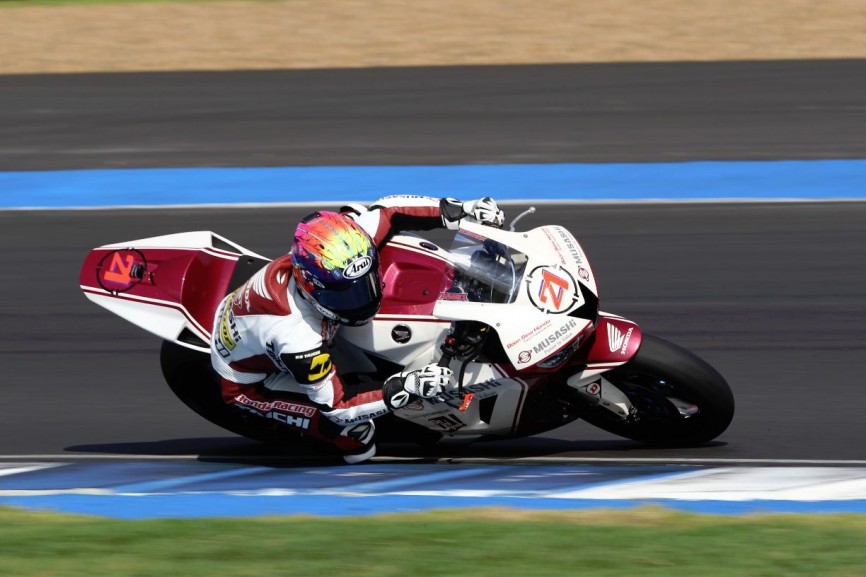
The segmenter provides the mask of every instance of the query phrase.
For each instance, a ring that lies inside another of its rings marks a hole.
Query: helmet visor
[[[315,289],[312,294],[313,298],[323,307],[343,318],[351,325],[357,325],[364,324],[373,318],[378,311],[382,300],[382,289],[378,274],[370,273],[349,283],[337,285],[327,289]]]

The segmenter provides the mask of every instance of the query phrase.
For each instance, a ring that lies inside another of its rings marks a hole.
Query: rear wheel
[[[639,351],[628,363],[602,376],[626,395],[635,409],[631,417],[624,419],[599,406],[587,407],[580,416],[586,421],[616,435],[651,444],[686,446],[703,444],[722,434],[731,422],[734,414],[734,399],[727,382],[713,367],[692,353],[674,344],[650,335],[644,335]]]
[[[209,355],[168,341],[163,341],[160,358],[164,378],[175,395],[200,416],[221,427],[242,436],[294,452],[305,449],[320,452],[334,451],[330,445],[309,440],[283,427],[277,426],[273,421],[252,415],[224,403],[221,394],[220,379],[212,368]]]

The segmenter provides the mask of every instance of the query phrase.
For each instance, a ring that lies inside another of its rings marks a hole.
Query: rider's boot
[[[335,440],[335,444],[343,453],[343,458],[346,463],[351,464],[357,464],[371,459],[376,453],[376,446],[374,440],[375,430],[375,426],[372,420],[369,420],[346,427]]]

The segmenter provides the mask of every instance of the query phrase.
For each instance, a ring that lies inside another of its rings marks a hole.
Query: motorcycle
[[[525,437],[549,431],[580,418],[612,434],[653,445],[693,446],[703,444],[723,434],[734,416],[734,397],[724,378],[708,363],[677,345],[642,332],[635,322],[600,310],[596,278],[582,246],[564,226],[548,225],[521,232],[514,231],[516,220],[507,231],[463,220],[448,250],[416,234],[396,234],[379,250],[384,294],[381,309],[370,324],[339,329],[330,351],[347,387],[373,381],[381,383],[390,375],[436,362],[455,371],[454,387],[431,399],[418,398],[376,421],[379,442],[398,441],[429,445]],[[288,447],[307,442],[287,428],[231,408],[221,401],[219,382],[210,364],[210,343],[214,312],[221,301],[270,260],[210,231],[196,231],[105,245],[91,250],[82,266],[79,285],[88,299],[163,339],[160,360],[163,376],[174,393],[195,412],[219,426],[243,436]]]

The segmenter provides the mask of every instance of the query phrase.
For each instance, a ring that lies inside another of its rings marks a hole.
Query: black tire
[[[175,395],[196,413],[211,422],[229,431],[251,439],[269,444],[289,452],[305,452],[315,451],[327,453],[335,451],[330,445],[314,442],[283,427],[276,426],[269,420],[254,416],[227,405],[222,400],[219,378],[212,368],[209,355],[168,341],[163,341],[160,358],[164,378]]]
[[[637,410],[636,418],[623,420],[601,407],[588,407],[581,416],[585,421],[617,435],[645,443],[669,446],[691,446],[703,444],[716,438],[726,430],[733,418],[735,405],[732,393],[725,379],[710,365],[692,353],[672,343],[650,335],[644,335],[639,351],[628,363],[602,375],[626,394]],[[675,398],[697,407],[696,413],[685,416],[667,397]]]

